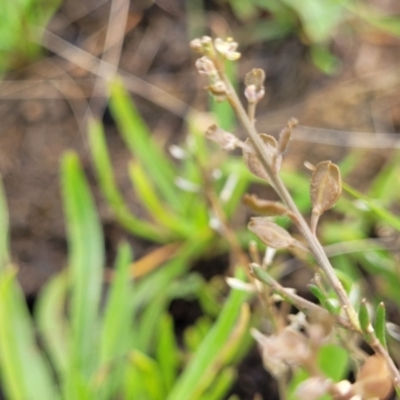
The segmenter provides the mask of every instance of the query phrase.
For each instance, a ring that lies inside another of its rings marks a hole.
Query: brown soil
[[[113,257],[117,242],[124,236],[131,242],[137,258],[146,253],[154,245],[129,236],[115,223],[97,190],[88,152],[83,117],[93,89],[95,75],[56,54],[58,48],[50,43],[48,47],[52,49],[41,61],[9,74],[0,88],[0,172],[3,177],[10,210],[12,254],[19,268],[19,279],[26,293],[33,298],[45,280],[66,264],[66,245],[58,176],[60,156],[68,149],[77,150],[93,186],[104,227],[109,260]],[[266,68],[269,102],[261,104],[257,124],[262,131],[277,133],[291,116],[298,117],[301,125],[287,158],[287,168],[299,167],[305,158],[314,163],[326,159],[339,160],[347,151],[345,145],[363,146],[375,140],[372,132],[395,132],[400,126],[400,109],[396,94],[400,79],[397,72],[399,57],[399,41],[392,38],[368,32],[364,35],[354,35],[348,42],[338,35],[332,47],[343,63],[342,72],[335,77],[329,78],[320,73],[309,61],[307,48],[295,36],[267,43],[256,43],[245,48],[240,70],[241,76],[253,66]],[[127,80],[138,107],[157,138],[164,143],[176,142],[184,133],[183,119],[187,104],[204,110],[205,104],[201,81],[194,72],[192,56],[189,51],[186,15],[183,2],[164,0],[150,7],[145,0],[131,7],[119,68],[132,76]],[[101,51],[109,10],[108,2],[97,7],[94,1],[66,0],[48,28],[55,34],[97,56]],[[276,399],[276,388],[263,369],[255,348],[240,368],[235,390],[242,400],[252,400],[255,392],[261,393],[264,399]],[[135,204],[125,171],[129,155],[117,133],[109,113],[105,110],[104,117],[109,145],[119,185],[127,199]],[[393,140],[383,149],[371,149],[364,165],[357,166],[351,178],[360,189],[365,188],[371,178],[387,159],[393,145]],[[208,1],[210,23],[216,32],[222,32],[228,23],[234,32],[243,28],[226,7]],[[316,136],[308,127],[361,132],[367,132],[360,136],[334,137],[335,145],[318,144],[314,142],[327,137],[327,133],[318,131]],[[176,317],[191,321],[198,313],[196,306],[178,305],[171,308]],[[135,77],[139,77],[171,94],[180,101],[174,102],[153,94],[147,86],[137,82]],[[107,103],[92,102],[95,112],[102,113]],[[395,0],[386,2],[396,6]]]

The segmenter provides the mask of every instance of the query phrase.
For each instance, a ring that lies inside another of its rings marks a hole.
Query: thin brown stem
[[[298,227],[301,233],[307,241],[308,245],[318,264],[324,272],[330,284],[337,294],[341,303],[351,322],[356,330],[360,331],[357,315],[340,281],[337,277],[334,270],[319,241],[313,234],[307,223],[294,202],[293,199],[278,174],[275,173],[268,155],[265,150],[263,143],[258,133],[252,124],[237,95],[234,89],[226,75],[222,71],[221,76],[228,88],[228,99],[231,105],[234,109],[240,121],[248,134],[256,152],[269,178],[270,183],[275,190],[282,201],[296,217],[298,221]]]

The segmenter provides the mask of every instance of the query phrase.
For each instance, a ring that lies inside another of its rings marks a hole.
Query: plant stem
[[[298,209],[292,197],[286,188],[279,175],[274,172],[271,161],[265,151],[263,143],[258,133],[249,118],[227,76],[221,71],[221,76],[228,88],[228,100],[235,111],[239,119],[249,136],[255,150],[268,175],[271,185],[283,202],[297,218],[298,222],[298,227],[308,244],[318,264],[324,272],[329,282],[337,294],[342,305],[350,321],[353,325],[356,331],[360,331],[357,314],[352,306],[343,286],[337,277],[334,270],[319,241],[313,234],[304,218]]]

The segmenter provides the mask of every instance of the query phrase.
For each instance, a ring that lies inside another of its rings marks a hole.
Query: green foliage
[[[196,324],[199,339],[192,349],[177,347],[173,322],[166,309],[173,298],[192,296],[201,291],[211,305],[223,295],[213,293],[198,275],[185,274],[189,260],[199,255],[208,241],[208,237],[197,237],[195,242],[187,241],[172,259],[157,271],[137,281],[132,281],[130,268],[132,256],[129,246],[125,243],[119,247],[112,280],[103,292],[104,250],[102,230],[88,185],[77,156],[73,153],[67,153],[62,160],[61,176],[69,249],[68,268],[47,283],[38,298],[34,316],[30,316],[21,290],[15,278],[15,269],[8,264],[4,265],[0,277],[0,321],[3,327],[0,331],[0,363],[2,385],[9,400],[61,399],[88,399],[139,398],[152,400],[175,399],[220,399],[225,396],[236,375],[231,367],[238,361],[238,356],[248,344],[249,311],[245,304],[249,294],[236,290],[231,291],[220,313],[207,324]],[[2,231],[7,238],[7,216],[5,198],[1,196]]]
[[[190,139],[180,149],[183,155],[177,166],[152,137],[149,130],[136,109],[129,95],[117,81],[112,85],[110,103],[111,111],[123,138],[134,159],[128,166],[129,176],[137,198],[148,216],[144,218],[140,218],[131,212],[116,184],[103,128],[99,121],[90,121],[89,126],[90,149],[99,184],[104,196],[113,212],[116,219],[125,229],[138,236],[160,243],[175,241],[197,240],[203,243],[206,236],[216,244],[224,245],[210,226],[209,202],[207,191],[212,191],[221,196],[225,188],[229,186],[229,194],[219,201],[227,218],[234,214],[247,187],[255,178],[246,169],[241,161],[233,159],[227,163],[217,162],[214,169],[220,168],[222,176],[215,180],[209,179],[211,172],[209,165],[210,148],[204,137],[204,133],[199,131],[197,123],[198,116],[189,117],[188,124]],[[225,121],[225,126],[232,127],[234,122],[231,108],[228,113],[226,109],[218,109],[217,113],[221,121]]]
[[[60,4],[60,0],[18,0],[14,1],[4,1],[1,3],[0,24],[0,74],[11,69],[17,68],[37,57],[40,53],[40,45],[37,43],[40,38],[36,30],[38,27],[42,27],[46,25]]]

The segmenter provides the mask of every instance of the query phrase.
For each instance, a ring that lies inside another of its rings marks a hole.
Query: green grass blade
[[[179,193],[176,189],[174,182],[176,172],[174,167],[165,154],[151,136],[148,128],[136,109],[129,95],[118,81],[111,86],[110,108],[121,134],[131,153],[141,161],[144,167],[167,203],[179,210],[180,208],[180,200]]]
[[[88,377],[94,372],[97,356],[97,350],[95,334],[98,330],[98,311],[103,275],[104,253],[104,243],[101,226],[96,212],[94,203],[85,177],[76,154],[68,153],[63,157],[61,174],[64,206],[66,216],[67,234],[69,249],[69,261],[71,289],[71,302],[70,313],[72,329],[71,358],[73,371],[79,371],[82,377]]]
[[[27,400],[60,399],[53,378],[52,372],[36,343],[33,325],[23,294],[16,282],[14,270],[10,269],[0,275],[0,359],[2,375],[2,384],[9,400]]]
[[[2,182],[1,175],[0,178],[0,271],[4,269],[6,265],[10,262],[9,247],[9,226],[8,211],[7,204]]]
[[[208,334],[201,344],[193,357],[182,374],[178,379],[167,398],[169,400],[173,400],[177,399],[184,400],[195,400],[201,395],[205,388],[201,384],[201,379],[209,367],[214,364],[219,353],[228,339],[240,313],[241,306],[248,297],[248,293],[233,289],[230,294],[217,320]]]
[[[191,262],[203,254],[209,245],[211,237],[206,235],[207,236],[194,238],[190,241],[187,241],[171,260],[167,262],[160,268],[153,272],[144,279],[137,283],[134,295],[134,299],[135,307],[138,308],[145,305],[149,302],[175,279],[179,277],[188,271],[191,265]]]
[[[226,398],[227,393],[231,387],[237,375],[233,368],[224,368],[221,372],[216,378],[216,380],[210,389],[206,393],[205,395],[201,397],[201,400],[220,400]]]
[[[41,291],[36,304],[35,315],[41,337],[45,348],[54,367],[57,374],[62,381],[67,371],[68,359],[68,345],[69,347],[68,337],[69,327],[66,319],[65,304],[68,283],[66,271],[64,271],[49,282]]]
[[[109,289],[103,323],[100,351],[100,363],[106,363],[112,360],[113,358],[122,356],[129,349],[129,334],[131,330],[132,319],[132,311],[129,306],[132,289],[132,285],[130,281],[130,271],[131,253],[129,245],[125,243],[119,248],[115,268],[116,272]]]
[[[179,358],[179,349],[176,342],[172,317],[165,313],[159,321],[158,332],[160,332],[157,343],[156,352],[157,361],[163,378],[164,384],[168,392],[170,390],[176,378],[178,372],[178,368],[180,363]]]
[[[358,199],[363,201],[374,214],[378,216],[381,220],[387,223],[393,227],[400,232],[400,218],[390,212],[376,203],[372,200],[347,184],[342,181],[342,186],[345,191],[354,197]]]
[[[184,217],[181,218],[177,217],[167,204],[162,203],[158,195],[152,186],[151,181],[147,173],[141,164],[142,163],[136,161],[129,164],[129,174],[136,194],[143,205],[149,212],[154,221],[162,225],[170,231],[180,236],[186,237],[191,231],[190,227]]]
[[[130,211],[117,187],[105,138],[103,126],[99,121],[89,120],[89,135],[90,149],[100,187],[118,222],[127,230],[134,234],[144,238],[159,242],[165,242],[166,238],[166,234],[160,228],[149,223],[141,220],[134,216]]]
[[[163,384],[161,373],[159,367],[155,361],[143,353],[135,350],[130,354],[130,360],[137,370],[139,374],[140,379],[145,389],[146,395],[145,399],[154,400],[165,400],[165,388]]]
[[[377,307],[376,311],[375,326],[375,330],[376,336],[382,345],[386,348],[387,348],[386,335],[386,311],[385,306],[383,302],[381,302]]]
[[[107,372],[105,382],[101,382],[99,398],[109,399],[113,397],[120,387],[126,366],[126,362],[123,361],[124,357],[131,348],[132,344],[133,315],[132,302],[130,301],[132,294],[132,285],[130,281],[130,272],[131,252],[129,244],[125,243],[119,247],[117,257],[115,264],[115,274],[112,282],[109,287],[102,328],[100,348],[100,364]]]

